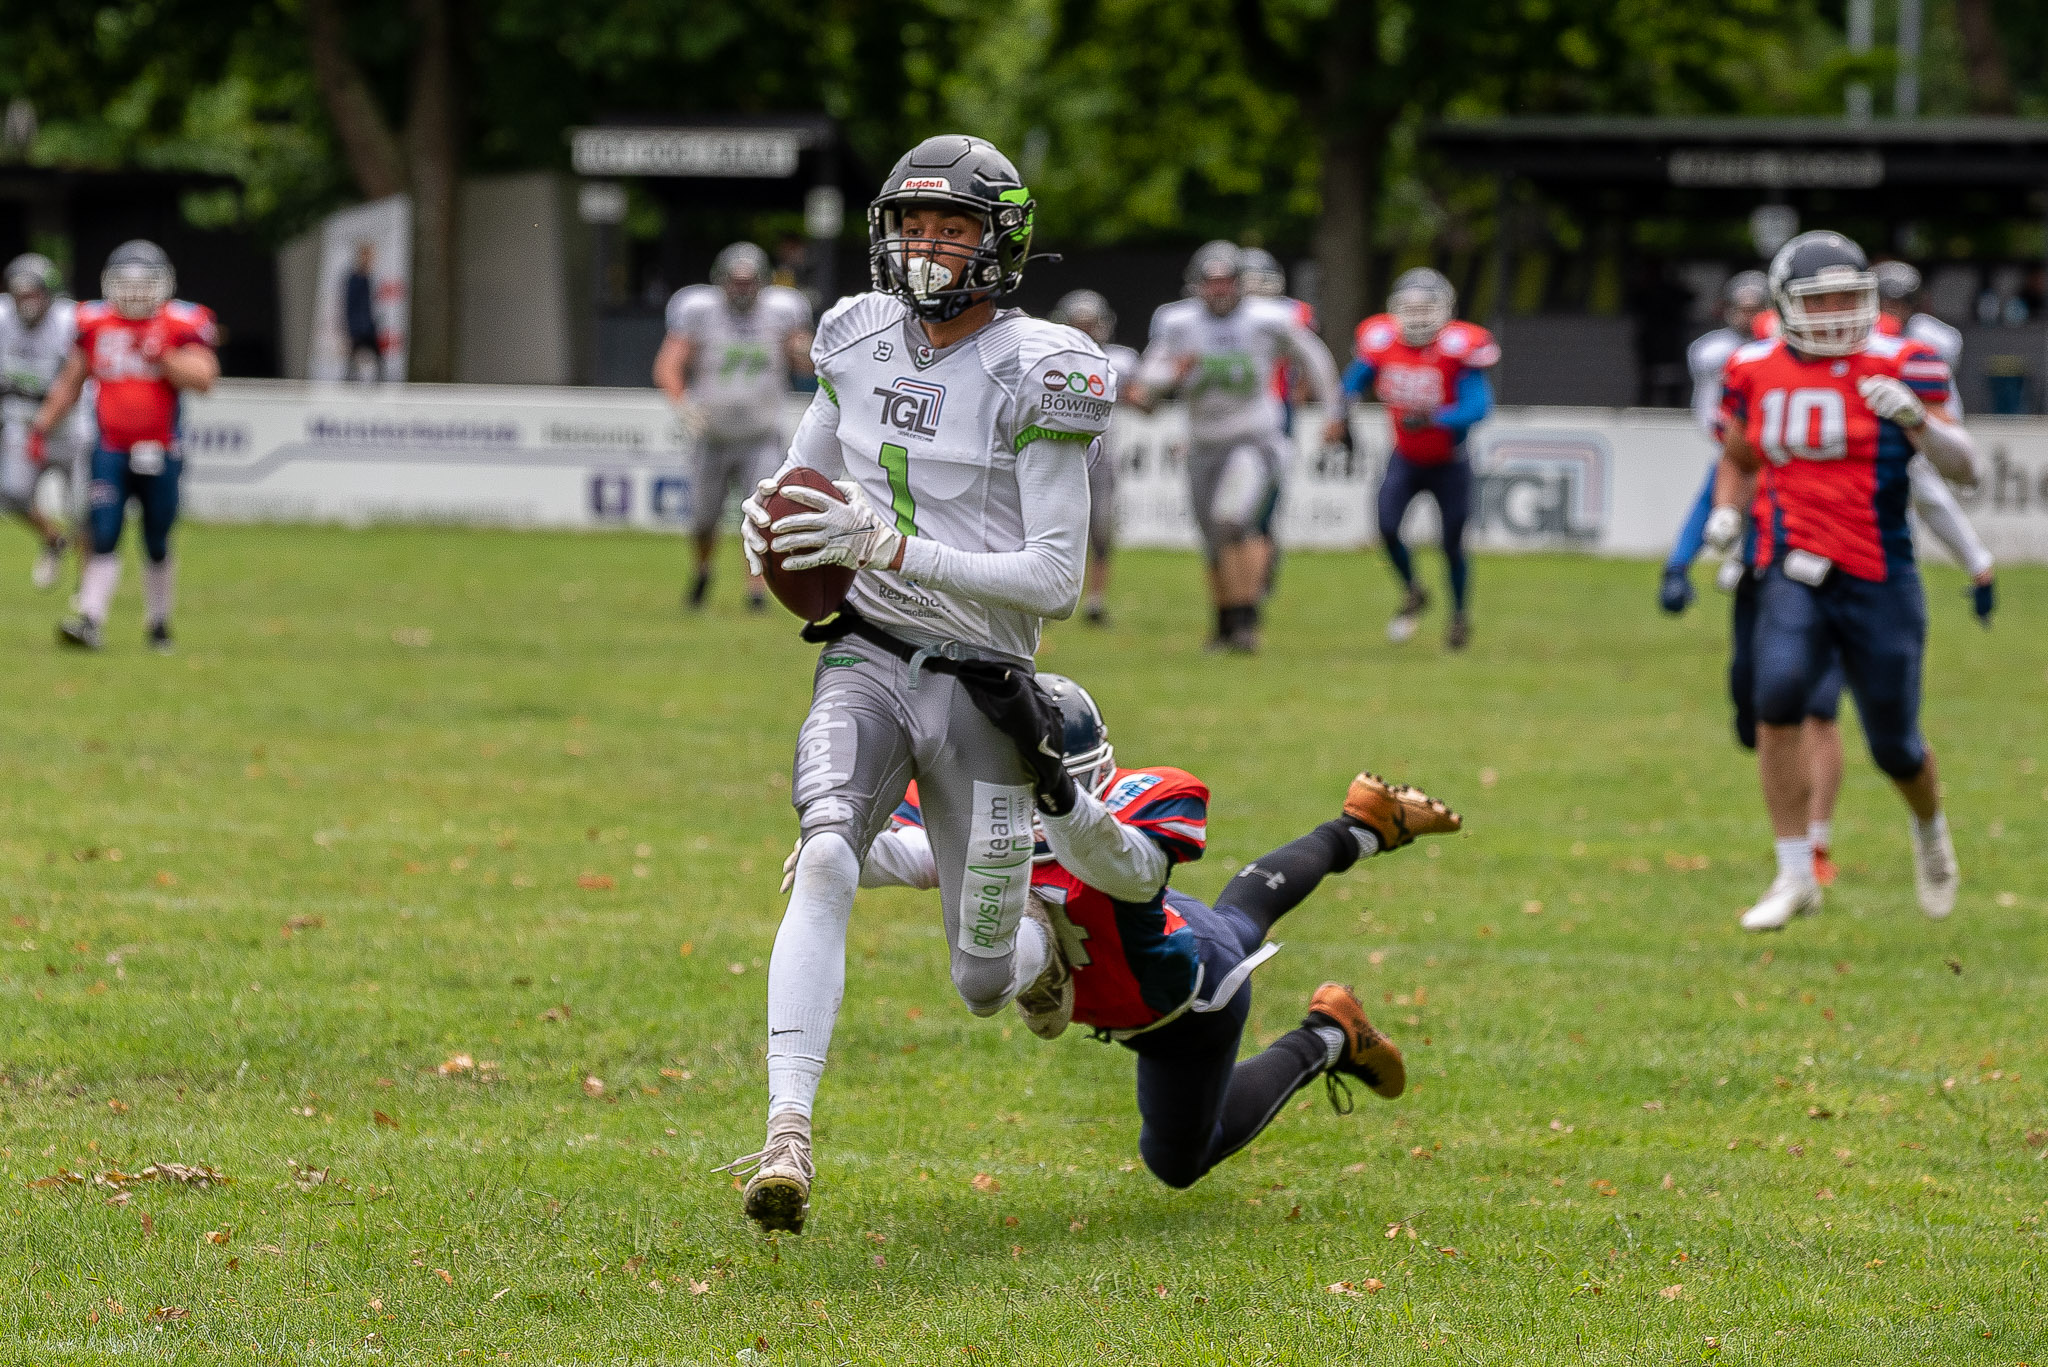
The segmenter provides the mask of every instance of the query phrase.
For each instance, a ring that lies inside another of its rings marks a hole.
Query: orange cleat
[[[1342,812],[1366,825],[1378,836],[1382,853],[1407,845],[1420,836],[1460,830],[1463,819],[1442,802],[1407,784],[1389,784],[1370,772],[1361,772],[1350,784]]]
[[[1309,1024],[1328,1023],[1343,1031],[1346,1042],[1328,1073],[1332,1103],[1341,1114],[1350,1111],[1348,1091],[1340,1103],[1336,1074],[1358,1078],[1379,1096],[1390,1099],[1400,1096],[1405,1089],[1405,1064],[1399,1048],[1371,1024],[1359,999],[1349,987],[1333,982],[1326,982],[1317,989],[1310,1003],[1308,1018]]]
[[[1838,868],[1825,847],[1816,846],[1813,852],[1813,879],[1818,886],[1824,888],[1831,886],[1835,882],[1838,875]]]

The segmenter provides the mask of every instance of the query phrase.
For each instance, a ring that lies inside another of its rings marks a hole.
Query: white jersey
[[[708,436],[721,441],[758,437],[776,430],[782,401],[789,389],[789,338],[809,330],[811,319],[809,302],[796,290],[780,286],[763,286],[750,310],[734,311],[721,287],[696,284],[675,292],[666,308],[667,333],[689,340],[693,349],[686,391],[705,408]]]
[[[1687,350],[1687,364],[1694,383],[1692,411],[1696,423],[1710,439],[1716,437],[1719,429],[1724,375],[1729,358],[1746,340],[1731,328],[1723,327],[1704,334],[1695,340]]]
[[[22,323],[11,295],[0,293],[0,418],[8,427],[25,426],[33,417],[76,343],[75,302],[62,298],[54,300],[33,329]]]
[[[842,300],[824,315],[812,348],[820,387],[792,451],[793,460],[857,482],[875,507],[893,515],[898,531],[970,553],[1023,550],[1026,527],[1017,469],[1019,452],[1039,441],[1058,447],[1083,468],[1108,421],[1116,392],[1116,379],[1099,347],[1079,331],[1007,309],[965,340],[935,351],[909,306],[889,294],[867,293]],[[956,642],[1020,660],[1035,655],[1043,619],[1038,614],[920,585],[901,574],[869,570],[856,576],[849,601],[870,620],[922,644]],[[1048,511],[1063,522],[1071,520],[1077,546],[1084,542],[1089,511],[1084,480],[1076,507]],[[831,470],[822,428],[835,437],[842,469]]]
[[[1963,341],[1962,335],[1959,330],[1935,317],[1924,313],[1915,313],[1903,325],[1903,335],[1932,347],[1953,370],[1959,364]]]
[[[1335,365],[1322,341],[1302,326],[1294,302],[1263,297],[1245,297],[1231,313],[1218,318],[1201,299],[1188,298],[1165,305],[1154,313],[1151,335],[1140,372],[1147,387],[1163,390],[1174,386],[1181,364],[1190,358],[1196,363],[1180,386],[1188,405],[1190,430],[1208,441],[1280,433],[1285,418],[1270,381],[1281,358],[1301,357],[1310,370],[1314,390],[1319,396],[1338,393]]]
[[[1102,348],[1109,364],[1117,379],[1120,393],[1130,384],[1137,380],[1141,362],[1140,354],[1133,348],[1117,343],[1108,343]]]

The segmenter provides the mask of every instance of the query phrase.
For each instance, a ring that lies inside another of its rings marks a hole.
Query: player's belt
[[[867,619],[850,605],[844,605],[830,620],[806,624],[800,631],[801,640],[816,644],[830,644],[853,634],[889,653],[910,666],[909,688],[914,691],[918,687],[919,670],[927,668],[937,673],[957,676],[962,662],[987,659],[956,643],[947,643],[941,646],[918,646],[906,641]],[[1000,660],[1002,664],[1014,666],[1014,661]]]

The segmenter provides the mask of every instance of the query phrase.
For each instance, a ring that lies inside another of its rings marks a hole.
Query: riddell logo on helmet
[[[949,190],[950,186],[948,181],[943,178],[926,177],[906,179],[899,188],[906,191],[919,190]]]

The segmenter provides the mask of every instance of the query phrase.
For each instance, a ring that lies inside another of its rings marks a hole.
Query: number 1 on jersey
[[[915,501],[908,483],[908,449],[895,443],[886,443],[880,448],[879,463],[887,476],[892,495],[892,510],[897,531],[906,537],[916,535],[915,514]]]

